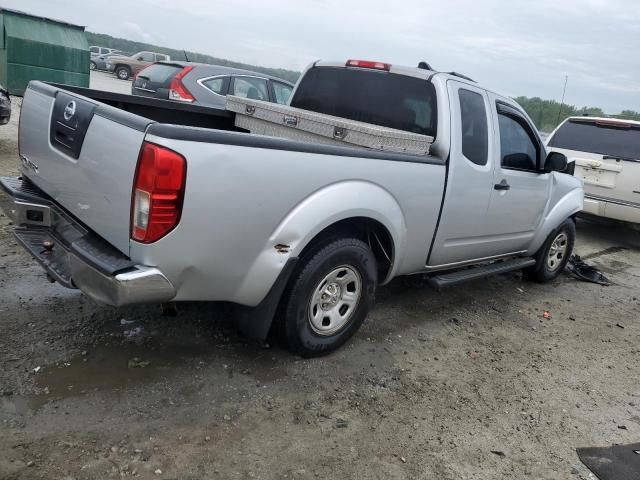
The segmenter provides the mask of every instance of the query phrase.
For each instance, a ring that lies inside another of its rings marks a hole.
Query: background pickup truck
[[[428,156],[307,143],[234,131],[234,113],[161,100],[110,94],[75,88],[71,91],[39,82],[31,82],[23,100],[19,136],[22,178],[1,178],[3,209],[14,221],[17,240],[44,266],[50,278],[79,289],[97,301],[112,305],[177,301],[227,301],[243,306],[237,322],[242,331],[263,339],[274,326],[292,352],[305,356],[322,355],[340,346],[358,329],[372,306],[377,286],[400,275],[423,274],[438,288],[495,273],[521,269],[540,282],[552,279],[562,270],[574,244],[575,228],[572,216],[582,208],[583,192],[579,180],[559,172],[566,167],[566,157],[556,152],[548,155],[532,123],[515,102],[485,89],[460,75],[372,62],[316,62],[304,73],[292,96],[290,106],[434,137]]]
[[[141,51],[129,56],[121,55],[109,56],[107,59],[106,66],[108,70],[113,72],[120,80],[127,80],[138,73],[143,69],[151,65],[152,63],[162,61],[168,61],[171,59],[168,55],[145,51]]]

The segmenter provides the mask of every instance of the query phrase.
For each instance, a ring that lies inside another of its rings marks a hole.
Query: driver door
[[[490,93],[494,123],[497,127],[497,134],[494,138],[495,145],[494,170],[494,182],[488,214],[486,219],[492,230],[494,238],[503,253],[527,251],[541,222],[548,202],[550,190],[550,174],[543,171],[546,152],[535,128],[523,113],[518,109]]]

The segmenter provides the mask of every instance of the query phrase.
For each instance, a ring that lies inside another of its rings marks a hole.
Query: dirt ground
[[[574,448],[636,442],[640,435],[640,386],[637,363],[640,352],[640,234],[626,226],[579,221],[577,251],[609,276],[615,284],[607,288],[562,277],[547,286],[525,282],[519,274],[508,274],[437,292],[417,278],[399,279],[379,291],[377,306],[356,336],[341,350],[323,359],[301,360],[280,349],[250,345],[236,335],[224,307],[194,303],[180,306],[178,317],[162,317],[157,307],[112,309],[98,306],[78,293],[47,282],[43,272],[14,243],[7,217],[0,217],[0,479],[102,479],[106,478],[177,479],[367,478],[396,479],[594,479],[578,460]],[[0,174],[16,173],[16,108],[12,125],[0,127]]]

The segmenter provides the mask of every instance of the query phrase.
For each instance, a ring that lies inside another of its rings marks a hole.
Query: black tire
[[[281,305],[281,333],[288,349],[291,353],[306,357],[315,357],[328,354],[342,345],[358,330],[374,303],[377,284],[377,269],[376,260],[370,248],[366,243],[354,238],[332,239],[327,243],[317,245],[314,250],[303,257],[294,273]],[[333,295],[328,301],[335,305],[328,311],[324,310],[325,306],[329,307],[330,303],[323,304],[320,310],[317,305],[312,305],[312,301],[321,301],[320,294],[332,286],[337,286],[339,294],[332,290]],[[351,292],[359,299],[353,306],[348,306],[343,314],[345,292]],[[354,294],[358,286],[359,281],[359,296]],[[312,311],[318,312],[312,321]],[[332,321],[337,329],[332,331]],[[325,279],[335,273],[331,280]],[[335,322],[326,318],[337,318]],[[320,319],[324,314],[328,316]]]
[[[97,69],[97,66],[95,62],[91,61],[90,62],[90,70],[92,70],[92,71]]]
[[[545,242],[535,256],[536,265],[525,270],[526,277],[541,283],[546,283],[556,278],[564,269],[572,253],[575,242],[576,232],[575,222],[571,219],[568,219],[550,234]],[[555,260],[550,259],[554,245],[554,241],[558,240],[561,246],[563,238],[567,240],[562,253],[560,249],[555,249]]]
[[[129,79],[131,75],[131,71],[129,67],[125,66],[117,66],[115,70],[116,77],[122,80],[127,80]]]

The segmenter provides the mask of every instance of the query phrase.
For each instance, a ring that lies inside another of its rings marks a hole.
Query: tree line
[[[284,69],[262,67],[233,61],[195,52],[187,51],[185,56],[185,51],[119,38],[113,37],[109,35],[91,32],[86,31],[86,35],[89,45],[93,45],[116,49],[131,54],[141,51],[150,51],[168,55],[174,60],[187,61],[218,65],[249,70],[262,73],[276,77],[295,83],[300,76],[300,72]]]
[[[233,61],[191,51],[184,51],[110,36],[105,34],[86,32],[89,45],[96,45],[128,52],[132,54],[141,51],[151,51],[166,54],[175,60],[188,60],[194,62],[219,65],[250,70],[267,74],[295,83],[300,76],[300,72],[284,69],[264,67]],[[584,115],[606,117],[611,116],[604,113],[600,107],[578,107],[571,105],[562,105],[554,100],[544,100],[538,97],[530,97],[520,96],[515,99],[526,111],[540,131],[550,132],[562,121],[568,117]],[[611,117],[640,121],[640,113],[632,110],[625,110],[620,113]]]
[[[554,100],[544,100],[538,97],[529,97],[521,96],[513,99],[520,104],[530,117],[540,131],[545,132],[550,132],[554,130],[557,125],[565,119],[572,116],[581,116],[586,115],[596,117],[608,117],[640,121],[640,112],[629,110],[625,110],[618,114],[614,115],[608,115],[600,107],[577,107],[573,105],[561,104]]]

